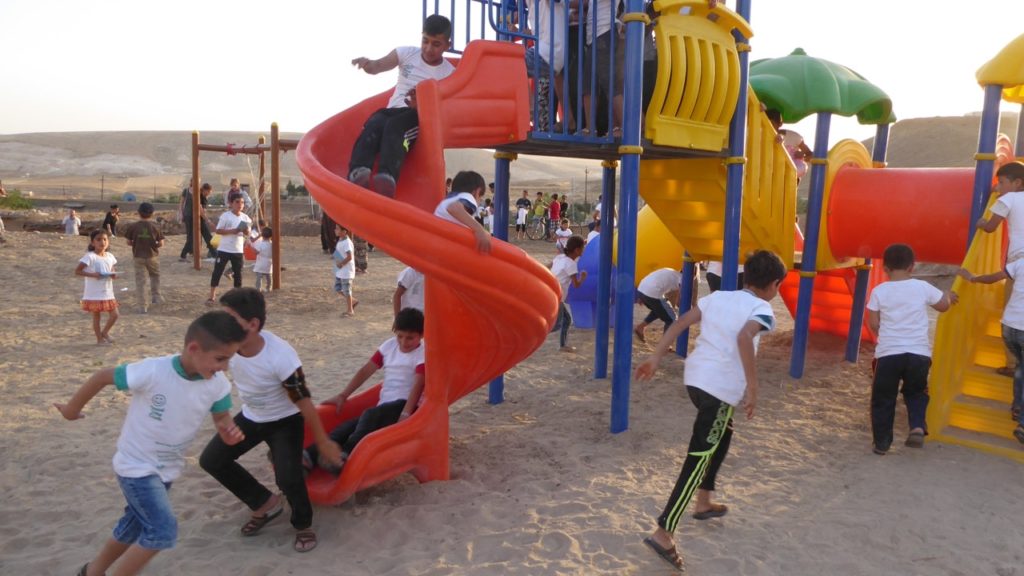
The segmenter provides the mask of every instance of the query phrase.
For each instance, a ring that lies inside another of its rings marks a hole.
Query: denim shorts
[[[335,280],[334,289],[336,293],[340,293],[346,296],[351,296],[352,292],[351,287],[352,283],[352,279],[344,279],[336,278]]]
[[[138,478],[129,478],[118,475],[118,481],[127,502],[125,513],[113,530],[113,539],[124,544],[137,544],[145,549],[158,550],[174,548],[177,536],[177,521],[172,510],[168,492],[172,483],[164,483],[157,474]]]

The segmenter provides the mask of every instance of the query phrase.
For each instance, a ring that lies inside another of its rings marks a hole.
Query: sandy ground
[[[557,334],[506,376],[506,402],[489,406],[484,387],[451,407],[451,480],[420,485],[409,474],[365,491],[339,507],[315,509],[320,546],[308,555],[292,552],[292,528],[280,518],[254,539],[238,535],[248,511],[196,465],[195,458],[213,430],[207,424],[193,447],[188,467],[171,492],[181,529],[177,549],[159,554],[146,573],[260,575],[313,574],[389,575],[498,574],[666,574],[672,571],[641,543],[676,479],[695,412],[681,387],[682,361],[667,358],[654,381],[632,385],[629,431],[609,434],[610,382],[592,379],[593,332],[574,331],[575,356],[557,352]],[[719,477],[719,499],[731,507],[727,517],[701,522],[685,517],[676,538],[692,575],[1023,575],[1024,500],[1020,496],[1019,464],[958,447],[929,442],[922,451],[902,447],[906,421],[900,408],[895,449],[885,457],[871,455],[867,415],[870,350],[864,348],[860,364],[842,363],[842,342],[830,337],[812,336],[805,378],[796,382],[787,377],[793,323],[779,300],[774,302],[780,329],[762,339],[759,362],[762,386],[760,410],[753,420],[738,420],[732,448]],[[114,347],[96,347],[87,316],[77,308],[83,282],[71,273],[87,242],[53,233],[12,232],[0,250],[4,303],[0,323],[0,462],[0,575],[72,574],[105,541],[124,504],[110,465],[128,397],[110,390],[98,395],[80,422],[64,422],[50,404],[65,400],[95,369],[179,350],[185,326],[202,311],[211,265],[198,272],[176,261],[183,237],[171,237],[162,261],[165,303],[144,315],[134,313],[130,252],[119,238],[112,247],[126,276],[115,283],[123,314],[113,331]],[[268,328],[291,341],[299,352],[317,399],[335,393],[390,333],[390,298],[401,264],[380,253],[370,254],[370,272],[354,284],[361,303],[355,318],[343,319],[331,285],[331,265],[315,238],[286,238],[284,289],[270,296]],[[269,485],[272,476],[260,448],[243,459]],[[546,262],[551,258],[550,244],[530,243],[523,246]],[[648,345],[634,343],[635,359],[649,351]]]

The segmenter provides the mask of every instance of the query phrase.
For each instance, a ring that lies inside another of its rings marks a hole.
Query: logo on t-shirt
[[[161,394],[157,394],[152,399],[149,413],[149,417],[156,420],[161,421],[165,410],[167,400],[165,396]]]

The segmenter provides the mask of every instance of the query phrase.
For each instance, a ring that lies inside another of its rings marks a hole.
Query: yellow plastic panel
[[[728,128],[739,93],[739,57],[731,30],[738,29],[748,38],[752,35],[748,23],[722,4],[710,9],[706,1],[684,0],[657,1],[655,7],[662,12],[655,29],[658,54],[658,75],[645,123],[645,136],[658,145],[719,152],[727,146]]]
[[[821,215],[820,230],[816,266],[819,271],[850,267],[862,264],[864,259],[850,258],[838,258],[832,253],[829,241],[828,218],[832,185],[836,175],[841,168],[852,165],[864,169],[872,169],[873,165],[870,153],[861,143],[851,139],[844,139],[836,144],[829,153]]]

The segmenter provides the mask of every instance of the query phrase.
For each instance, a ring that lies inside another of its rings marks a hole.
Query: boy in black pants
[[[718,291],[698,300],[697,305],[674,322],[658,343],[656,351],[635,369],[637,380],[649,379],[654,373],[661,358],[682,332],[700,321],[702,328],[694,350],[687,360],[684,379],[688,395],[698,410],[685,461],[667,505],[657,520],[658,529],[643,541],[677,570],[683,570],[683,561],[673,542],[673,532],[694,493],[698,496],[693,517],[700,520],[723,516],[729,511],[726,506],[711,501],[718,469],[726,456],[732,436],[732,419],[734,408],[742,403],[748,419],[753,417],[757,399],[758,385],[755,358],[757,343],[761,332],[773,330],[775,322],[770,300],[775,297],[786,270],[780,258],[769,251],[757,251],[745,263],[745,289],[735,291]]]

